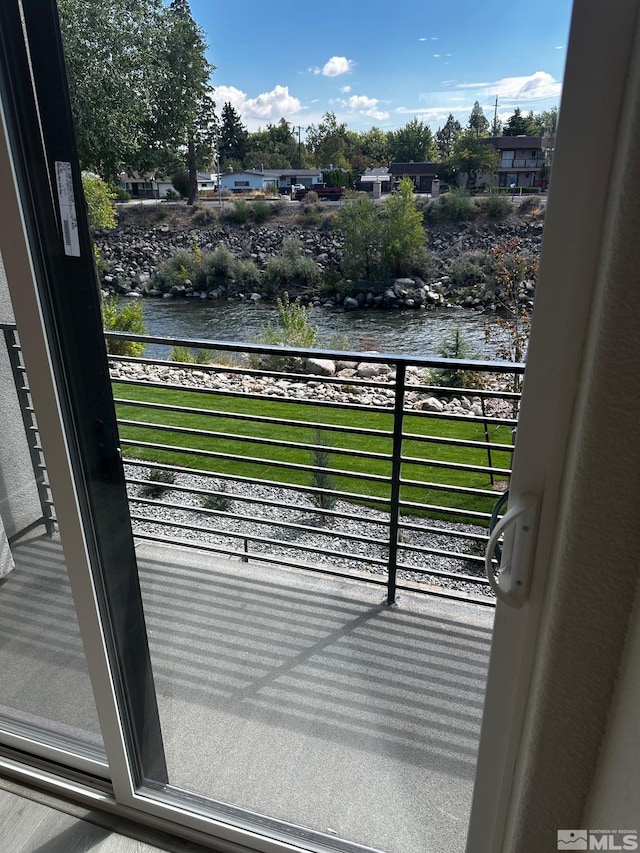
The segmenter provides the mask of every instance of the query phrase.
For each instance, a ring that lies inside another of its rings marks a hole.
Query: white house
[[[221,187],[236,193],[260,190],[265,190],[274,185],[280,193],[290,193],[292,185],[299,184],[309,186],[314,183],[322,182],[323,174],[320,169],[267,169],[262,168],[250,169],[239,172],[230,172],[220,173]]]

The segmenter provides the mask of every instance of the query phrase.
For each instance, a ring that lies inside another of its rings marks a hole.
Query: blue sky
[[[559,105],[571,9],[570,0],[440,0],[436,3],[417,0],[357,3],[333,0],[308,4],[286,0],[239,4],[209,0],[191,0],[192,15],[206,33],[209,59],[217,67],[212,78],[218,111],[227,100],[238,110],[250,131],[284,119],[303,128],[320,120],[330,110],[351,129],[361,131],[375,125],[387,130],[403,126],[416,115],[436,130],[451,111],[464,125],[476,99],[491,119],[497,95],[499,116],[505,121],[516,106],[536,112]]]

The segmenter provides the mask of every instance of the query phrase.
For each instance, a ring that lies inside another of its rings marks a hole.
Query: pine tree
[[[438,129],[435,136],[439,156],[441,160],[447,159],[452,153],[454,143],[462,134],[462,128],[460,122],[454,118],[453,114],[450,113],[443,127]]]
[[[484,113],[478,101],[475,101],[473,108],[468,121],[467,128],[476,138],[488,136],[489,122]]]
[[[226,102],[223,107],[221,115],[221,124],[218,142],[219,156],[222,163],[226,164],[230,161],[235,161],[244,163],[248,150],[249,136],[246,128],[242,123],[240,116],[230,102]]]

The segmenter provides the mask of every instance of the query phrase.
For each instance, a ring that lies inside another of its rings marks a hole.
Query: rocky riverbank
[[[238,258],[252,261],[262,270],[270,259],[280,254],[284,241],[293,238],[299,241],[302,253],[313,260],[321,272],[339,271],[343,248],[341,236],[331,227],[331,215],[324,216],[317,227],[303,226],[291,212],[264,225],[243,224],[237,225],[219,219],[212,209],[158,208],[138,208],[121,215],[116,230],[96,234],[96,243],[106,264],[102,285],[105,292],[135,297],[222,299],[232,301],[258,301],[272,297],[258,286],[250,289],[238,282],[231,282],[205,292],[198,293],[186,282],[163,293],[155,284],[157,267],[181,250],[211,251],[224,245]],[[297,295],[304,302],[316,305],[338,305],[348,311],[364,308],[396,309],[459,305],[478,310],[494,310],[498,306],[489,288],[484,260],[490,249],[509,240],[518,239],[519,251],[530,257],[538,257],[544,226],[540,216],[515,213],[503,223],[482,219],[467,223],[430,225],[427,230],[430,263],[428,271],[423,277],[396,279],[383,288],[366,284],[327,288],[326,282],[314,290],[303,288]],[[535,290],[535,281],[523,281],[520,287],[519,301],[532,307]]]

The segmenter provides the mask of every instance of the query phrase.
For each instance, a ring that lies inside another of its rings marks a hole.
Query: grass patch
[[[337,490],[356,493],[363,504],[385,508],[375,498],[390,498],[390,484],[375,478],[391,476],[393,415],[389,412],[363,412],[284,400],[252,400],[241,397],[116,384],[115,397],[181,408],[167,411],[117,403],[118,418],[139,423],[119,427],[124,457],[205,470],[213,473],[307,487],[312,481],[312,472],[295,466],[313,466],[320,428],[327,443],[320,447],[328,461],[325,472]],[[422,505],[437,504],[457,511],[442,517],[463,521],[473,520],[467,511],[490,513],[499,491],[494,491],[488,473],[442,467],[442,463],[488,466],[487,449],[450,445],[416,439],[405,439],[402,456],[419,461],[403,462],[402,479],[416,482],[401,486],[401,499]],[[477,419],[456,421],[410,414],[405,417],[404,431],[417,436],[485,441],[484,425]],[[362,435],[332,431],[330,426],[363,427],[384,431],[389,435]],[[505,427],[488,426],[491,443],[511,444],[509,430]],[[492,453],[492,466],[510,469],[511,453],[494,449]],[[297,425],[252,421],[254,416],[301,422]],[[461,487],[489,491],[490,495],[458,493],[451,488]],[[128,440],[164,445],[163,449],[128,445]],[[303,447],[273,445],[272,441],[307,445]],[[438,517],[437,513],[418,510],[413,512]],[[198,413],[184,412],[184,407],[199,409]],[[230,414],[240,414],[243,419],[231,418]]]

